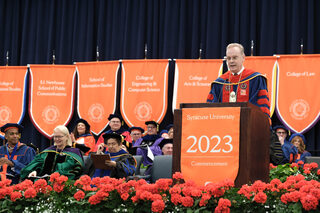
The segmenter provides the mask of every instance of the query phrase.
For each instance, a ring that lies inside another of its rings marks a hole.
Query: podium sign
[[[225,179],[234,180],[236,187],[259,180],[267,182],[269,178],[269,158],[270,132],[269,119],[267,115],[261,111],[259,107],[247,102],[238,102],[236,103],[184,103],[180,104],[180,109],[174,110],[174,128],[173,161],[172,168],[173,172],[182,172],[186,180],[191,179],[197,183],[202,185],[211,182],[218,182]]]
[[[225,108],[183,108],[182,111],[181,147],[181,170],[186,180],[191,179],[195,181],[199,185],[204,185],[211,182],[218,182],[227,179],[235,181],[239,168],[239,155],[240,107],[227,107]]]

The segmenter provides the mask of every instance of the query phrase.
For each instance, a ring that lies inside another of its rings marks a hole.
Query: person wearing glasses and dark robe
[[[103,135],[104,143],[100,144],[96,153],[101,155],[105,154],[110,155],[110,160],[106,160],[104,163],[111,169],[96,169],[93,177],[100,177],[109,176],[113,178],[122,178],[134,175],[136,170],[136,165],[137,167],[136,161],[133,156],[124,149],[122,147],[123,140],[123,136],[116,133],[109,133]]]

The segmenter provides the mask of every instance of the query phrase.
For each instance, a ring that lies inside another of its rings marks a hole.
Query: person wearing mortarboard
[[[76,125],[72,133],[71,134],[71,138],[73,143],[73,147],[78,148],[85,153],[84,155],[88,156],[90,152],[94,152],[95,146],[95,139],[91,133],[90,130],[90,126],[88,122],[86,120],[82,119],[78,119],[76,122]]]
[[[130,145],[132,141],[129,131],[128,131],[123,127],[124,123],[121,115],[117,114],[110,114],[108,118],[109,122],[110,129],[102,133],[98,139],[97,144],[96,142],[95,150],[93,151],[97,151],[98,147],[101,143],[104,143],[104,140],[103,135],[105,134],[109,134],[114,132],[125,137],[124,142],[124,144],[127,148],[131,146]]]
[[[305,143],[306,145],[306,140],[303,134],[297,133],[294,134],[292,134],[289,140],[291,144],[293,144],[298,150],[298,155],[296,161],[295,159],[295,163],[298,163],[300,161],[305,162],[307,156],[308,158],[312,154],[305,149],[306,148]]]
[[[298,151],[296,147],[287,140],[287,136],[289,135],[289,130],[285,127],[281,125],[276,125],[278,126],[274,126],[273,129],[278,137],[279,142],[280,142],[283,153],[283,154],[285,158],[281,164],[290,163],[295,162],[295,161],[298,156]]]
[[[174,125],[173,124],[169,124],[166,128],[166,129],[168,132],[169,138],[172,139],[173,137],[174,129]]]
[[[158,145],[158,146],[162,152],[162,155],[172,155],[173,151],[173,139],[165,139],[161,141]],[[151,148],[156,148],[156,146],[155,146]]]
[[[167,130],[165,129],[160,132],[160,136],[163,138],[169,138],[169,135]]]
[[[143,159],[142,163],[146,166],[148,167],[145,172],[145,176],[146,175],[150,174],[151,170],[151,167],[153,163],[154,156],[161,155],[161,150],[155,150],[153,151],[149,148],[155,144],[161,143],[159,142],[164,139],[158,134],[159,129],[159,125],[156,121],[150,120],[152,121],[146,121],[145,123],[147,126],[147,135],[144,136],[136,141],[134,147],[137,147],[137,155],[142,155]]]
[[[129,128],[130,135],[132,139],[132,145],[131,149],[128,150],[130,154],[135,155],[136,153],[136,149],[138,148],[134,147],[136,141],[141,138],[144,132],[144,129],[140,127],[139,127],[134,126]]]
[[[1,180],[7,179],[7,178],[12,180],[11,184],[15,184],[19,183],[21,170],[28,164],[32,161],[36,153],[34,149],[20,142],[22,128],[24,127],[16,123],[8,123],[0,128],[1,131],[5,133],[5,138],[6,144],[0,147],[0,172]]]
[[[108,170],[102,169],[96,169],[93,177],[100,177],[109,176],[115,178],[121,178],[134,175],[137,166],[136,161],[133,156],[123,149],[122,148],[122,144],[124,139],[123,136],[116,133],[108,133],[103,135],[104,143],[99,145],[97,152],[97,154],[110,154],[111,161],[106,159],[105,164],[113,169]],[[107,151],[103,150],[108,147]]]

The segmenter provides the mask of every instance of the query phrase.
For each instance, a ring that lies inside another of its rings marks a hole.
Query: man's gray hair
[[[242,55],[245,55],[244,50],[244,48],[241,44],[237,43],[231,43],[227,46],[226,50],[228,50],[230,48],[234,47],[238,47],[239,48]]]

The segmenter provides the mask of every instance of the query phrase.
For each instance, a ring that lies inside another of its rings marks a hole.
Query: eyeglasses
[[[154,126],[149,126],[146,128],[151,129],[157,128]]]
[[[64,134],[63,136],[59,135],[55,136],[52,137],[55,139],[60,139],[64,137]]]
[[[284,132],[275,132],[278,134],[286,134],[285,130]]]

